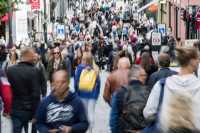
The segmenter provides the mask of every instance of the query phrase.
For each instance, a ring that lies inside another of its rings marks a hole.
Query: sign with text
[[[19,42],[28,38],[28,27],[27,18],[28,18],[27,16],[28,12],[27,14],[27,9],[25,4],[20,4],[19,7],[19,11],[18,9],[15,13],[15,23],[16,27],[15,25],[16,30],[15,28],[13,35],[14,33],[13,37],[14,35],[14,41],[17,43],[15,44],[19,44]]]
[[[31,9],[33,10],[37,10],[40,9],[40,0],[31,0],[29,1],[31,5]]]
[[[56,31],[57,39],[64,40],[65,38],[65,26],[63,25],[58,24],[56,28]]]
[[[164,24],[158,24],[157,28],[158,26],[158,32],[159,32],[164,36],[166,33],[166,25]]]
[[[151,37],[153,47],[154,46],[160,46],[161,44],[161,33],[157,32],[152,32]]]

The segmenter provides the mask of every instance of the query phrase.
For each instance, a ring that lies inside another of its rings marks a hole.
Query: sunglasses
[[[59,52],[55,52],[52,54],[61,54]]]

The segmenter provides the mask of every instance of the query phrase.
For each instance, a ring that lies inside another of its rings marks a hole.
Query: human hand
[[[36,123],[36,118],[33,118],[31,121],[31,123]]]
[[[10,118],[10,114],[6,113],[3,113],[3,116],[9,119]]]
[[[62,133],[71,133],[72,128],[68,126],[62,126],[61,129]]]
[[[57,133],[58,131],[58,129],[52,129],[47,132],[51,133]]]

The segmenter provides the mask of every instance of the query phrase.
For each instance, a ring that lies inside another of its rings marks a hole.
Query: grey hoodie
[[[194,121],[193,119],[196,128],[200,129],[200,84],[200,80],[193,74],[190,74],[186,75],[175,75],[167,78],[164,89],[164,94],[163,101],[161,106],[160,119],[161,123],[164,122],[165,128],[167,127],[168,123],[170,123],[170,118],[169,113],[171,106],[170,108],[170,104],[174,101],[172,101],[174,95],[172,94],[180,94],[184,96],[191,97],[192,101],[191,109],[193,116],[190,116],[194,118]],[[143,112],[145,118],[148,118],[156,114],[159,102],[160,93],[161,87],[158,81],[154,86],[151,92],[146,105]]]

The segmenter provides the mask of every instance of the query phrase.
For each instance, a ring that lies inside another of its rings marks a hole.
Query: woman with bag
[[[88,133],[92,133],[92,129],[94,125],[94,120],[95,108],[96,102],[99,96],[100,90],[100,79],[98,69],[96,65],[94,65],[94,61],[91,52],[84,52],[82,58],[82,62],[78,66],[75,73],[74,82],[75,90],[78,95],[81,99],[84,105],[89,122],[90,125],[88,131],[90,132]]]
[[[147,120],[152,119],[154,120],[154,124],[152,124],[144,129],[141,133],[173,133],[184,130],[190,132],[197,132],[200,128],[200,117],[199,113],[200,109],[200,104],[199,100],[200,94],[200,80],[195,76],[194,72],[197,70],[199,62],[198,55],[199,57],[197,50],[193,48],[176,48],[177,54],[177,60],[180,66],[180,71],[178,75],[174,75],[165,79],[165,82],[162,88],[160,81],[155,84],[151,92],[146,105],[143,112],[144,116]],[[187,102],[182,102],[184,98]],[[179,132],[182,133],[184,132]]]

